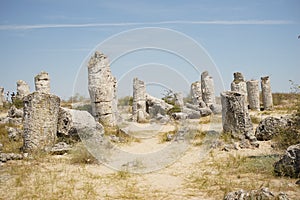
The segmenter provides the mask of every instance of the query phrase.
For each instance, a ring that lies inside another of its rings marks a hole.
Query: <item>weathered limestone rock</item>
[[[190,119],[200,119],[201,115],[200,116],[200,112],[199,110],[195,110],[187,107],[183,107],[182,110],[182,112],[187,114],[187,118]]]
[[[182,109],[184,105],[184,103],[182,93],[178,92],[179,93],[174,93],[175,105]]]
[[[231,91],[240,93],[244,95],[245,96],[245,100],[246,102],[248,101],[247,92],[247,87],[243,74],[239,72],[236,72],[232,75],[234,75],[234,79],[232,83],[231,84]]]
[[[50,78],[48,73],[43,71],[42,72],[35,76],[34,80],[35,82],[35,90],[38,92],[50,94]]]
[[[275,162],[274,165],[274,171],[277,175],[282,176],[288,176],[294,178],[299,178],[300,176],[300,144],[296,144],[298,145],[293,145],[288,147],[286,152],[279,161]]]
[[[28,95],[23,98],[24,104],[24,120],[23,124],[24,130],[23,139],[24,137],[24,143],[23,147],[24,151],[46,150],[46,151],[54,145],[56,141],[57,128],[59,107],[60,105],[60,98],[54,95],[45,93],[35,92]]]
[[[268,117],[260,121],[260,122],[256,129],[255,134],[255,135],[258,140],[265,141],[270,140],[276,135],[284,128],[287,127],[288,123],[289,123],[289,119],[285,118],[281,118],[281,119],[274,117]]]
[[[254,135],[253,131],[253,127],[246,103],[245,102],[245,97],[243,94],[235,92],[229,91],[221,93],[222,113],[222,115],[223,131],[226,133],[230,133],[236,138],[242,139],[245,138],[250,140],[250,142],[256,142],[256,138]]]
[[[98,51],[96,51],[89,61],[88,66],[88,87],[92,105],[92,111],[94,116],[99,119],[99,121],[105,125],[111,126],[115,126],[116,124],[117,103],[116,98],[116,86],[117,82],[115,77],[113,77],[111,72],[108,59],[105,55]]]
[[[138,79],[139,78],[134,78],[133,83],[133,97],[132,114],[132,118],[134,122],[144,122],[146,119],[147,114],[146,111],[146,88],[144,82]]]
[[[282,193],[282,192],[277,195],[275,195],[267,188],[262,188],[258,190],[254,190],[246,191],[242,189],[240,190],[228,193],[224,198],[224,200],[264,200],[287,200],[289,199],[287,195],[284,193]]]
[[[10,109],[8,111],[8,117],[13,118],[22,118],[23,116],[23,110],[21,109],[17,109],[13,104]]]
[[[247,86],[248,98],[249,108],[252,110],[260,110],[260,106],[259,87],[259,81],[257,80],[251,80],[246,82]]]
[[[159,114],[163,115],[163,116],[167,114],[167,111],[174,107],[173,106],[165,102],[164,100],[156,98],[148,94],[146,94],[146,110],[149,114],[151,118],[157,118],[155,117]]]
[[[267,77],[261,77],[261,82],[262,94],[262,98],[264,109],[265,110],[272,110],[273,108],[273,101],[271,89],[270,80],[269,76],[265,76]]]
[[[18,80],[17,83],[17,91],[16,98],[21,99],[25,96],[28,96],[26,95],[30,94],[30,90],[29,86],[26,82],[22,80]]]
[[[199,81],[197,81],[191,84],[191,91],[190,91],[193,104],[196,105],[201,106],[199,107],[204,107],[206,106],[202,98],[201,82]]]
[[[0,106],[4,106],[2,105],[4,104],[6,100],[5,101],[4,88],[2,87],[0,87]]]
[[[12,153],[0,153],[0,162],[6,162],[10,160],[19,160],[23,159],[23,155],[22,154]]]
[[[203,100],[209,108],[210,104],[211,105],[216,103],[215,99],[214,82],[212,77],[210,76],[209,75],[207,71],[205,71],[201,74],[201,78],[202,96]]]
[[[97,131],[102,131],[104,130],[102,126],[99,122],[96,122],[94,118],[90,113],[86,111],[76,110],[65,108],[60,107],[59,112],[57,127],[57,132],[62,135],[72,137],[76,139],[77,139],[78,136],[78,132],[88,130],[92,132]],[[83,136],[83,133],[81,133],[81,136]]]

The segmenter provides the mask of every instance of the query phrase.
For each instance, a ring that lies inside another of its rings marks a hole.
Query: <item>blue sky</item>
[[[157,27],[171,29],[184,34],[193,39],[203,47],[217,66],[224,84],[225,89],[229,89],[233,71],[241,71],[247,79],[258,79],[262,76],[270,75],[274,92],[289,92],[289,79],[299,83],[300,65],[300,39],[297,38],[300,33],[300,1],[294,0],[260,0],[244,1],[238,0],[216,1],[206,0],[184,1],[172,0],[158,1],[154,0],[150,1],[113,1],[89,0],[85,1],[67,0],[26,0],[22,1],[0,0],[0,60],[1,72],[0,85],[11,91],[16,91],[16,81],[20,79],[25,80],[30,86],[32,92],[34,90],[33,79],[36,74],[43,70],[50,74],[52,92],[63,98],[67,98],[72,95],[77,75],[82,63],[90,53],[97,45],[113,35],[132,29],[147,27]],[[132,62],[132,67],[151,62],[149,59],[144,60],[138,52],[139,63]],[[111,69],[118,79],[122,76],[120,68]],[[191,75],[187,83],[193,82],[196,78]],[[130,56],[123,62],[130,65]],[[164,74],[157,73],[157,77],[166,78]],[[129,86],[128,93],[129,95],[132,87]],[[145,53],[147,58],[152,54]],[[153,62],[157,62],[157,57]]]

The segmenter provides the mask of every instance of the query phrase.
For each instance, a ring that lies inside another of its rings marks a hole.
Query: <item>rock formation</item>
[[[283,155],[281,159],[275,163],[274,164],[274,171],[277,175],[284,176],[288,176],[294,178],[299,178],[300,174],[300,144],[296,144],[298,145],[293,145],[288,147],[285,155]]]
[[[94,117],[88,112],[87,111],[75,110],[61,107],[59,110],[57,129],[57,132],[62,135],[71,137],[77,139],[78,135],[78,132],[82,131],[81,136],[83,136],[85,131],[88,130],[92,132],[97,131],[102,131],[104,130],[101,124],[95,121]]]
[[[150,118],[156,118],[158,114],[164,116],[166,115],[168,110],[169,110],[174,107],[173,106],[165,102],[164,100],[156,98],[148,94],[146,94],[146,110],[148,114],[149,112]]]
[[[24,81],[22,80],[18,80],[17,83],[17,91],[16,98],[21,99],[25,96],[26,96],[30,93],[30,89],[28,84]]]
[[[236,72],[233,74],[234,78],[233,82],[231,84],[231,91],[240,93],[244,95],[245,96],[245,100],[246,102],[248,101],[247,96],[247,87],[243,74],[239,72]]]
[[[146,119],[147,114],[146,111],[146,88],[144,82],[138,79],[139,78],[134,78],[133,83],[133,96],[132,115],[132,120],[135,122],[144,122]]]
[[[211,105],[216,103],[215,99],[214,82],[212,77],[210,76],[209,75],[207,71],[204,71],[201,75],[201,80],[202,96],[203,100],[208,107]]]
[[[116,95],[116,86],[117,82],[115,77],[113,77],[111,72],[108,59],[105,55],[98,51],[96,51],[89,61],[88,66],[88,87],[92,105],[92,111],[94,116],[99,119],[99,121],[105,125],[112,126],[116,125],[117,102]]]
[[[35,89],[37,92],[50,94],[50,78],[48,73],[43,71],[42,72],[35,76],[34,80],[35,82]]]
[[[250,142],[254,144],[256,142],[256,138],[254,135],[253,131],[253,127],[246,103],[244,95],[240,93],[229,91],[221,93],[222,113],[223,132],[227,133],[231,133],[233,137],[241,139],[246,139],[250,140]]]
[[[179,93],[174,93],[175,105],[182,109],[184,105],[184,103],[182,93],[178,92]]]
[[[2,87],[0,87],[0,106],[4,106],[2,105],[6,102],[4,92],[4,88]]]
[[[28,95],[23,98],[24,104],[24,124],[23,122],[24,132],[23,137],[24,141],[23,150],[25,151],[46,150],[46,151],[54,145],[56,141],[57,128],[59,107],[60,105],[60,98],[54,95],[40,92],[35,92]]]
[[[268,117],[260,121],[260,122],[256,129],[255,134],[255,135],[258,140],[265,141],[270,140],[281,131],[282,131],[283,128],[287,127],[288,124],[290,120],[287,118],[281,118],[281,119],[274,117]]]
[[[191,91],[190,91],[193,104],[196,105],[201,106],[199,107],[204,107],[206,106],[202,98],[202,94],[201,83],[200,81],[197,81],[191,84]]]
[[[262,188],[258,190],[254,190],[246,191],[242,189],[237,191],[231,192],[225,195],[224,200],[264,200],[287,200],[289,199],[287,195],[285,193],[281,192],[277,195],[275,195],[267,188]]]
[[[261,77],[261,82],[262,94],[262,98],[264,109],[265,110],[272,110],[273,108],[273,100],[272,96],[270,80],[269,76],[264,76],[266,77]]]
[[[248,99],[249,107],[252,110],[260,110],[260,102],[259,97],[260,99],[259,92],[259,81],[257,80],[251,80],[246,82],[247,86]]]

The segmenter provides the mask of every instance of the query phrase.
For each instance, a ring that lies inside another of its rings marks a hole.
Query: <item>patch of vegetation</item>
[[[16,98],[15,98],[12,103],[12,106],[13,104],[16,108],[20,109],[24,107],[24,103],[22,99]]]
[[[104,130],[105,130],[104,134],[107,136],[111,136],[113,135],[119,138],[122,142],[123,143],[130,144],[132,142],[140,142],[140,139],[133,136],[124,132],[121,128],[117,127],[105,127]]]
[[[98,161],[86,148],[83,144],[84,143],[79,143],[75,145],[71,151],[71,163],[74,164],[97,164],[98,162]]]
[[[203,143],[203,141],[206,136],[206,132],[198,129],[197,130],[193,130],[191,135],[192,135],[193,138],[192,143],[195,146],[201,146]]]
[[[131,96],[125,96],[125,97],[118,99],[118,105],[121,106],[132,106],[133,104],[133,97]]]
[[[171,131],[165,132],[160,133],[158,137],[159,137],[159,141],[160,143],[164,143],[170,141],[170,137],[171,138],[173,139],[177,133],[178,132],[178,128],[175,128],[175,129]]]
[[[201,117],[199,123],[202,124],[209,124],[211,121],[211,116],[207,116],[205,117]]]
[[[262,119],[256,116],[251,115],[250,117],[253,124],[259,124],[261,120]]]
[[[23,146],[23,142],[22,138],[16,141],[10,140],[8,136],[8,132],[6,128],[7,127],[11,127],[15,128],[16,126],[12,124],[0,124],[0,143],[3,145],[2,152],[9,153],[20,153],[21,151],[21,147]]]
[[[75,108],[75,110],[88,111],[86,112],[92,113],[92,108],[91,104],[84,104],[86,105],[79,106]]]
[[[181,110],[180,106],[176,105],[175,104],[172,108],[167,111],[168,116],[169,115],[173,115],[171,114],[175,113],[181,112]]]
[[[232,143],[233,139],[234,139],[233,135],[229,132],[222,132],[220,135],[220,139],[224,141],[226,143]]]

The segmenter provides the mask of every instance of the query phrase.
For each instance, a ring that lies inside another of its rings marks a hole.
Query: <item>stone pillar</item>
[[[35,82],[35,90],[38,92],[50,94],[50,78],[47,72],[42,71],[42,72],[35,76],[34,80]]]
[[[245,96],[245,100],[246,102],[248,101],[247,92],[247,87],[243,74],[239,72],[236,72],[233,74],[234,78],[233,82],[231,84],[231,91],[237,92],[243,94]]]
[[[227,133],[231,133],[233,137],[241,139],[245,138],[250,140],[250,142],[255,142],[256,138],[254,134],[253,127],[246,103],[245,102],[245,97],[243,94],[235,92],[229,91],[221,93],[222,113],[223,132]]]
[[[35,92],[28,95],[23,98],[24,104],[24,122],[23,120],[24,134],[23,136],[24,140],[24,144],[23,148],[25,152],[41,150],[48,150],[55,144],[57,136],[56,137],[57,132],[58,116],[60,104],[60,98],[54,95],[39,92]]]
[[[262,98],[264,109],[265,110],[272,110],[273,108],[273,101],[271,89],[270,80],[269,76],[265,76],[267,77],[261,77],[261,82],[262,94]]]
[[[17,83],[17,91],[16,98],[21,99],[29,94],[30,94],[30,90],[29,86],[26,82],[22,80],[18,80]]]
[[[147,114],[146,111],[146,88],[144,82],[138,79],[139,78],[134,78],[133,81],[133,96],[132,115],[132,120],[135,122],[144,122],[146,119]]]
[[[111,72],[108,59],[105,55],[98,51],[96,51],[89,61],[88,66],[88,87],[92,105],[92,111],[94,116],[99,119],[99,121],[105,125],[110,126],[116,126],[116,116],[117,110],[116,112],[117,107],[115,104],[117,103],[116,98],[116,87],[117,82],[115,77],[113,77]]]
[[[209,75],[207,71],[205,71],[201,74],[201,78],[202,96],[203,100],[208,107],[210,107],[212,105],[216,104],[215,98],[214,83],[213,78],[210,76]]]
[[[174,93],[175,103],[175,105],[181,108],[182,109],[184,105],[184,103],[182,93],[178,92],[180,93]]]
[[[191,91],[190,91],[193,104],[199,106],[201,108],[205,107],[206,106],[202,98],[201,83],[200,81],[197,81],[191,84]]]
[[[247,86],[248,99],[249,107],[252,110],[260,110],[259,89],[259,81],[257,80],[251,80],[246,82]]]
[[[4,89],[3,87],[0,87],[0,106],[4,106],[2,105],[6,102],[5,98]]]

